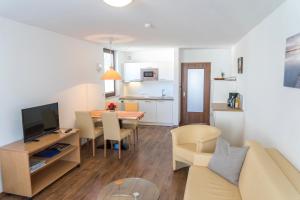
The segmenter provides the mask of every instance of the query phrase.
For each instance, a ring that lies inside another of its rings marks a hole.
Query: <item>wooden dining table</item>
[[[113,111],[117,113],[119,120],[141,120],[144,116],[145,113],[144,112],[140,112],[124,111]],[[94,110],[90,112],[92,118],[97,119],[101,119],[103,113],[106,112],[110,112],[112,111],[102,110]]]

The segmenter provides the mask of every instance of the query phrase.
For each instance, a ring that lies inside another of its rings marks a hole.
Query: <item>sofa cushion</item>
[[[246,144],[250,147],[249,149],[243,166],[241,171],[239,183],[239,187],[241,195],[243,200],[299,200],[300,196],[293,185],[283,173],[279,167],[272,159],[263,147],[259,144],[255,142],[249,142]]]
[[[209,163],[208,168],[223,177],[230,182],[236,185],[238,184],[239,177],[242,166],[248,149],[248,147],[231,147],[229,143],[225,140],[223,138],[219,137],[217,141],[215,153],[213,155]]]
[[[210,170],[206,167],[191,166],[189,170],[188,178],[187,180],[185,193],[184,200],[241,200],[240,194],[238,188]]]

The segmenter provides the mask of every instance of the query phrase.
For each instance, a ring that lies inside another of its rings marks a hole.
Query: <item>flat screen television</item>
[[[58,103],[54,103],[52,104],[44,105],[30,108],[22,109],[22,122],[23,128],[24,142],[32,141],[41,136],[55,131],[59,129],[59,120]]]

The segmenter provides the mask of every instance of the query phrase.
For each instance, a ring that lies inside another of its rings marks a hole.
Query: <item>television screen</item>
[[[43,105],[41,106],[24,109],[22,111],[22,120],[23,126],[24,142],[36,139],[38,137],[48,133],[51,132],[55,131],[59,129],[59,118],[58,107],[58,103],[52,103],[54,104]]]

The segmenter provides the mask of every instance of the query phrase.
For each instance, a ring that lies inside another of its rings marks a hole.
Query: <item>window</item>
[[[105,72],[111,68],[109,67],[113,67],[115,70],[115,64],[114,51],[107,49],[103,49],[104,55],[104,72]],[[108,97],[115,96],[115,81],[113,80],[106,80],[104,81],[105,87],[105,96]]]

